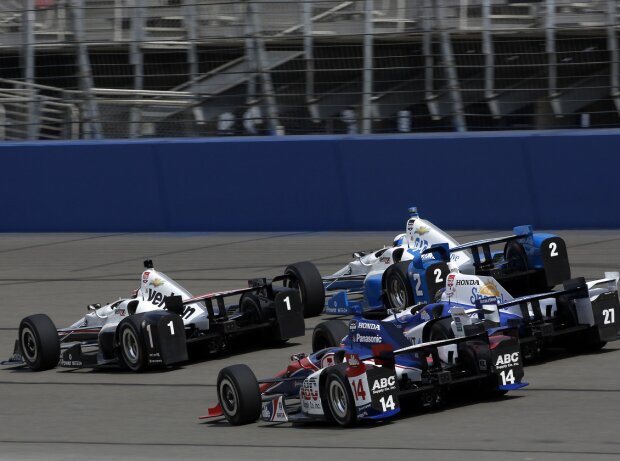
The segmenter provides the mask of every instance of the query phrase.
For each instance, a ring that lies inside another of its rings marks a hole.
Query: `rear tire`
[[[448,325],[442,321],[439,321],[432,324],[428,332],[427,341],[431,342],[435,341],[439,341],[453,338],[454,335],[451,329]]]
[[[325,387],[324,395],[326,415],[328,419],[344,427],[351,427],[357,423],[357,414],[351,386],[342,369],[334,367],[326,370]]]
[[[131,316],[120,322],[118,329],[119,350],[119,359],[123,367],[135,372],[142,372],[146,370],[148,366],[147,353],[138,326],[133,322]]]
[[[239,302],[239,311],[244,314],[255,323],[260,323],[264,321],[264,314],[260,304],[260,300],[255,294],[251,293],[244,293]]]
[[[218,399],[225,417],[233,425],[242,425],[254,422],[259,418],[261,410],[261,397],[258,382],[253,372],[248,366],[240,364],[226,367],[219,372],[217,380],[217,391]]]
[[[538,269],[535,274],[531,274],[524,277],[519,277],[510,282],[504,281],[504,286],[510,294],[516,297],[531,294],[542,293],[550,290],[554,287],[547,286],[546,279],[544,270]],[[515,241],[509,241],[506,245],[504,251],[504,258],[512,268],[511,273],[526,273],[529,269],[529,265],[527,255],[525,250],[521,244]]]
[[[60,358],[60,342],[57,329],[51,319],[46,314],[37,314],[26,317],[20,322],[19,331],[19,339],[23,358],[28,367],[35,371],[42,371],[52,369],[56,367]]]
[[[385,304],[387,308],[392,309],[401,310],[415,304],[415,299],[412,287],[407,275],[407,268],[410,262],[407,262],[394,264],[388,267],[384,274]]]
[[[349,331],[348,324],[340,320],[329,320],[320,323],[314,328],[312,338],[312,351],[316,352],[322,349],[339,346],[343,338],[348,335]]]
[[[304,317],[308,318],[317,316],[321,314],[324,308],[325,300],[325,293],[321,275],[314,264],[307,262],[299,262],[286,267],[284,274],[290,277],[285,282],[285,286],[299,290],[302,303],[304,310]]]

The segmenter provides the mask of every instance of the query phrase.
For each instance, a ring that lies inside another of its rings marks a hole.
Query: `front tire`
[[[385,271],[384,278],[385,300],[386,307],[390,309],[402,310],[415,304],[415,299],[412,288],[407,275],[407,269],[409,262],[397,263],[392,265]]]
[[[320,323],[314,328],[312,338],[312,351],[316,352],[322,349],[333,347],[338,347],[345,336],[347,336],[349,331],[348,324],[340,320],[329,320]]]
[[[340,368],[331,368],[326,371],[325,388],[326,414],[329,419],[341,426],[346,427],[351,427],[357,423],[357,414],[351,386],[343,372]]]
[[[314,264],[307,262],[299,262],[286,267],[284,274],[290,277],[285,282],[285,286],[299,290],[302,303],[304,307],[304,317],[308,318],[317,316],[321,314],[324,308],[325,300],[325,293],[321,275]]]
[[[120,352],[119,357],[123,366],[134,372],[142,372],[146,370],[148,366],[147,354],[145,346],[142,340],[138,326],[129,317],[119,324],[118,335]]]
[[[60,342],[57,329],[51,319],[46,314],[37,314],[26,317],[20,322],[19,331],[19,339],[23,358],[28,367],[35,371],[42,371],[52,369],[56,367],[59,361],[60,355]]]
[[[259,418],[261,407],[261,397],[258,382],[254,374],[250,368],[245,365],[240,364],[226,367],[219,372],[217,382],[217,391],[218,399],[225,417],[233,425],[242,425],[254,422]]]

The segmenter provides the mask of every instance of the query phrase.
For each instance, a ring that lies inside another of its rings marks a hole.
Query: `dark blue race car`
[[[568,280],[564,282],[561,289],[526,296],[514,297],[494,277],[463,274],[454,272],[447,275],[445,288],[440,289],[438,303],[422,303],[403,309],[395,309],[383,320],[400,328],[407,339],[413,344],[474,334],[485,330],[492,334],[499,329],[510,327],[517,328],[525,357],[534,357],[550,344],[567,346],[573,349],[594,350],[601,348],[609,341],[620,339],[620,325],[616,320],[619,304],[617,286],[620,276],[619,272],[608,272],[603,279],[587,282],[582,278]],[[350,310],[362,312],[362,305],[347,306],[346,293],[340,293],[340,302]]]

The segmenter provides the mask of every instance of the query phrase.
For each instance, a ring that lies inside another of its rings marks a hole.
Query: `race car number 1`
[[[151,324],[147,324],[146,329],[149,339],[149,344],[151,349],[154,349],[154,345],[151,328]],[[169,327],[171,336],[175,336],[173,335],[175,334],[173,321],[171,321],[166,324]]]

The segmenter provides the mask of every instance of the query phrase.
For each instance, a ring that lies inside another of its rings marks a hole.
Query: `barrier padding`
[[[403,227],[409,206],[418,205],[422,216],[447,229],[509,229],[518,224],[532,224],[537,228],[620,228],[619,186],[620,158],[620,130],[592,130],[512,133],[441,134],[402,136],[306,136],[241,138],[177,139],[11,143],[0,144],[2,215],[0,232],[250,231],[393,230]]]

